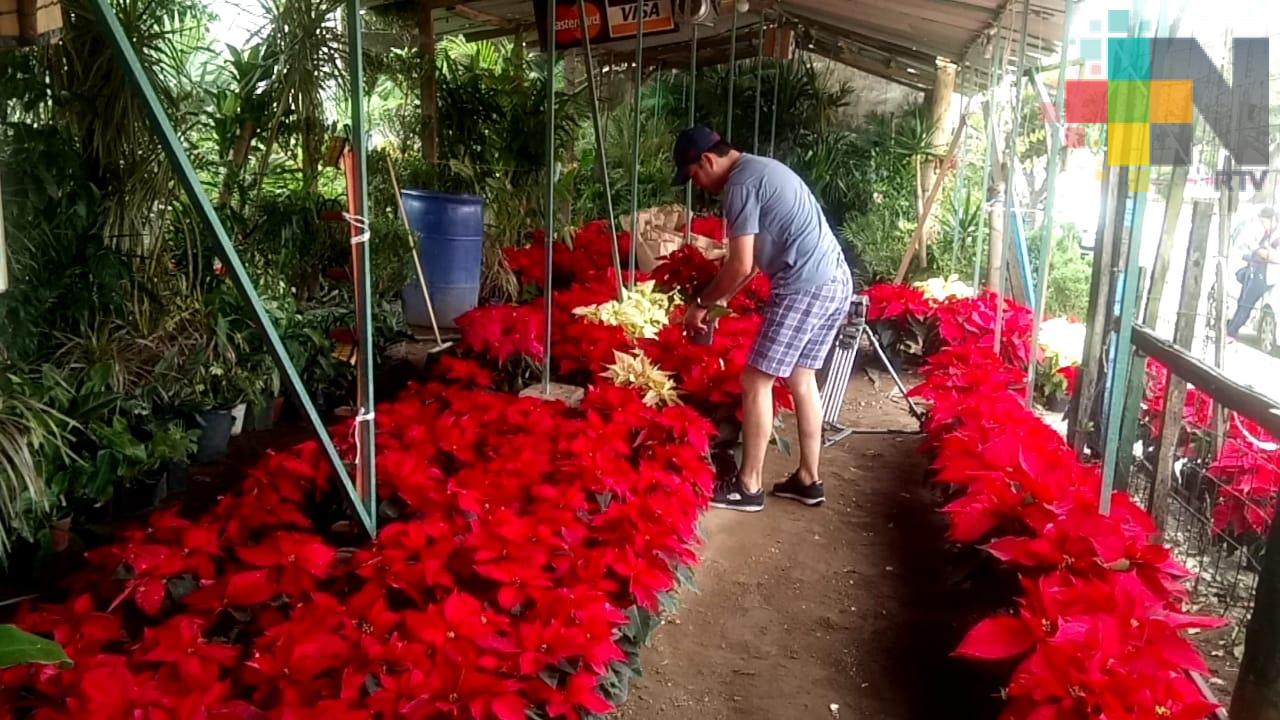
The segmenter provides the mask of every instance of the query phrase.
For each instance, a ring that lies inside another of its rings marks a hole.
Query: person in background
[[[1280,234],[1277,230],[1276,210],[1268,206],[1259,212],[1261,235],[1249,254],[1244,258],[1248,264],[1238,276],[1243,285],[1234,315],[1227,325],[1226,332],[1229,339],[1236,340],[1240,330],[1245,326],[1258,302],[1280,278]]]
[[[698,126],[681,131],[673,147],[674,186],[691,181],[706,192],[719,196],[728,228],[728,255],[715,279],[694,298],[685,319],[689,331],[706,332],[709,308],[730,298],[757,269],[771,280],[772,293],[743,375],[743,463],[735,480],[718,488],[711,506],[753,513],[764,507],[763,476],[764,457],[773,427],[773,385],[778,378],[785,378],[795,402],[800,451],[800,466],[784,481],[773,485],[772,494],[816,507],[825,501],[825,490],[818,471],[822,440],[821,402],[816,376],[849,309],[853,291],[853,279],[842,250],[814,194],[794,172],[780,162],[738,151],[711,129]]]

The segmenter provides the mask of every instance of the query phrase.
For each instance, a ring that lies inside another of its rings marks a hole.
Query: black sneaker
[[[806,484],[801,481],[797,473],[793,473],[784,481],[774,485],[771,491],[773,495],[794,500],[809,506],[817,506],[825,503],[825,493],[822,483]]]
[[[753,494],[746,492],[740,482],[736,481],[731,484],[719,487],[718,486],[710,503],[712,507],[743,512],[758,512],[764,509],[764,494],[763,490]]]

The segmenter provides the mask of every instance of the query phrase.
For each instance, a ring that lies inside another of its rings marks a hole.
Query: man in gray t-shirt
[[[729,254],[716,278],[694,298],[685,318],[688,328],[705,332],[709,307],[733,296],[758,269],[770,279],[773,292],[743,375],[743,462],[735,482],[717,489],[712,506],[755,513],[763,508],[763,462],[773,423],[772,388],[778,378],[784,378],[795,400],[801,454],[799,468],[772,489],[773,494],[816,507],[826,500],[818,472],[822,438],[821,401],[814,371],[820,369],[838,329],[847,315],[853,287],[852,276],[841,249],[814,194],[792,170],[774,160],[739,152],[708,127],[696,127],[681,131],[674,148],[675,186],[691,181],[702,190],[719,195],[728,227]]]

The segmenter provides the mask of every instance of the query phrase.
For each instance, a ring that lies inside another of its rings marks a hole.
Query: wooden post
[[[1173,169],[1170,180],[1169,193],[1156,257],[1154,262],[1149,292],[1142,322],[1149,327],[1156,327],[1162,297],[1167,278],[1174,240],[1182,208],[1188,174],[1188,166],[1178,166]]]
[[[1258,579],[1253,612],[1246,630],[1244,653],[1230,708],[1230,720],[1280,720],[1280,522],[1273,522],[1269,531],[1262,569]]]
[[[1145,381],[1146,360],[1135,351],[1129,350],[1129,370],[1126,378],[1117,378],[1114,392],[1125,392],[1120,414],[1119,448],[1113,468],[1114,488],[1120,491],[1127,491],[1133,463],[1132,458],[1132,449],[1137,441],[1138,433],[1138,424]],[[1146,276],[1146,268],[1138,267],[1138,290],[1136,298],[1140,300]]]
[[[1192,225],[1173,340],[1177,347],[1189,351],[1193,343],[1208,247],[1210,223],[1215,213],[1211,201],[1199,200],[1193,203]],[[1163,533],[1167,520],[1168,497],[1172,484],[1172,472],[1186,397],[1186,381],[1170,373],[1165,393],[1162,431],[1157,444],[1157,462],[1148,505],[1159,530]]]
[[[957,67],[946,61],[938,61],[934,85],[929,95],[930,109],[929,113],[930,131],[930,140],[934,154],[942,156],[946,148],[948,119],[955,87]],[[945,160],[940,157],[927,160],[923,163],[920,186],[923,191],[933,187],[935,178],[945,172]],[[926,227],[925,240],[921,241],[922,249],[932,234]]]
[[[438,160],[438,108],[437,85],[437,64],[435,30],[432,0],[419,0],[418,30],[419,36],[419,47],[422,60],[420,83],[421,124],[420,128],[423,157],[428,164],[435,164]]]
[[[911,239],[908,243],[895,276],[895,283],[903,283],[912,258],[917,250],[921,251],[922,263],[924,256],[924,248],[927,242],[927,235],[925,229],[947,174],[943,172],[936,176],[920,215],[917,220],[917,226]],[[967,117],[962,117],[959,125],[954,133],[944,159],[944,169],[951,166],[951,161],[957,153],[964,129],[967,123]]]
[[[1109,332],[1112,310],[1113,258],[1115,247],[1117,216],[1122,218],[1126,199],[1127,172],[1125,168],[1117,167],[1107,169],[1107,180],[1104,184],[1105,194],[1099,231],[1096,235],[1090,293],[1090,303],[1086,318],[1087,334],[1077,395],[1073,398],[1069,423],[1069,438],[1078,455],[1084,454],[1094,418],[1094,397],[1105,362],[1105,340]]]
[[[1004,236],[1006,231],[1005,212],[1007,193],[1005,174],[1003,167],[1002,154],[996,149],[996,162],[992,165],[989,195],[991,199],[999,198],[999,202],[992,203],[988,211],[988,221],[989,233],[988,242],[987,287],[993,289],[998,286],[1004,266]]]
[[[1215,329],[1215,368],[1221,371],[1225,363],[1227,317],[1225,312],[1227,275],[1226,263],[1234,261],[1229,257],[1233,216],[1238,202],[1238,193],[1233,182],[1223,183],[1219,196],[1219,216],[1218,229],[1219,251],[1215,269],[1215,282],[1218,296],[1216,315],[1213,319]],[[1214,431],[1212,437],[1213,451],[1214,457],[1220,451],[1227,427],[1227,413],[1220,403],[1214,403],[1213,412]],[[1224,169],[1230,171],[1233,166],[1229,157],[1225,160]]]

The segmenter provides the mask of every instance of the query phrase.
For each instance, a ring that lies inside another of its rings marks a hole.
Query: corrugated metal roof
[[[938,61],[947,61],[963,67],[962,82],[970,90],[985,86],[996,44],[1004,46],[1003,61],[1011,66],[1016,60],[1016,39],[1021,29],[1024,2],[1016,0],[750,0],[748,12],[739,14],[736,55],[741,59],[755,56],[759,22],[780,22],[796,29],[800,48],[918,89],[931,86]],[[523,33],[531,43],[537,40],[534,24],[534,0],[368,0],[368,7],[409,13],[417,12],[423,1],[436,9],[436,31],[438,35],[462,34],[471,38],[497,37]],[[1062,37],[1065,3],[1075,0],[1032,0],[1029,4],[1027,49],[1030,63],[1055,55]],[[699,28],[699,66],[728,61],[732,4],[723,4],[712,26]],[[691,30],[686,25],[679,33],[645,39],[646,62],[687,63]],[[599,52],[625,52],[635,47],[631,41],[598,45]],[[1014,42],[995,43],[998,29],[1002,37],[1014,37]]]

